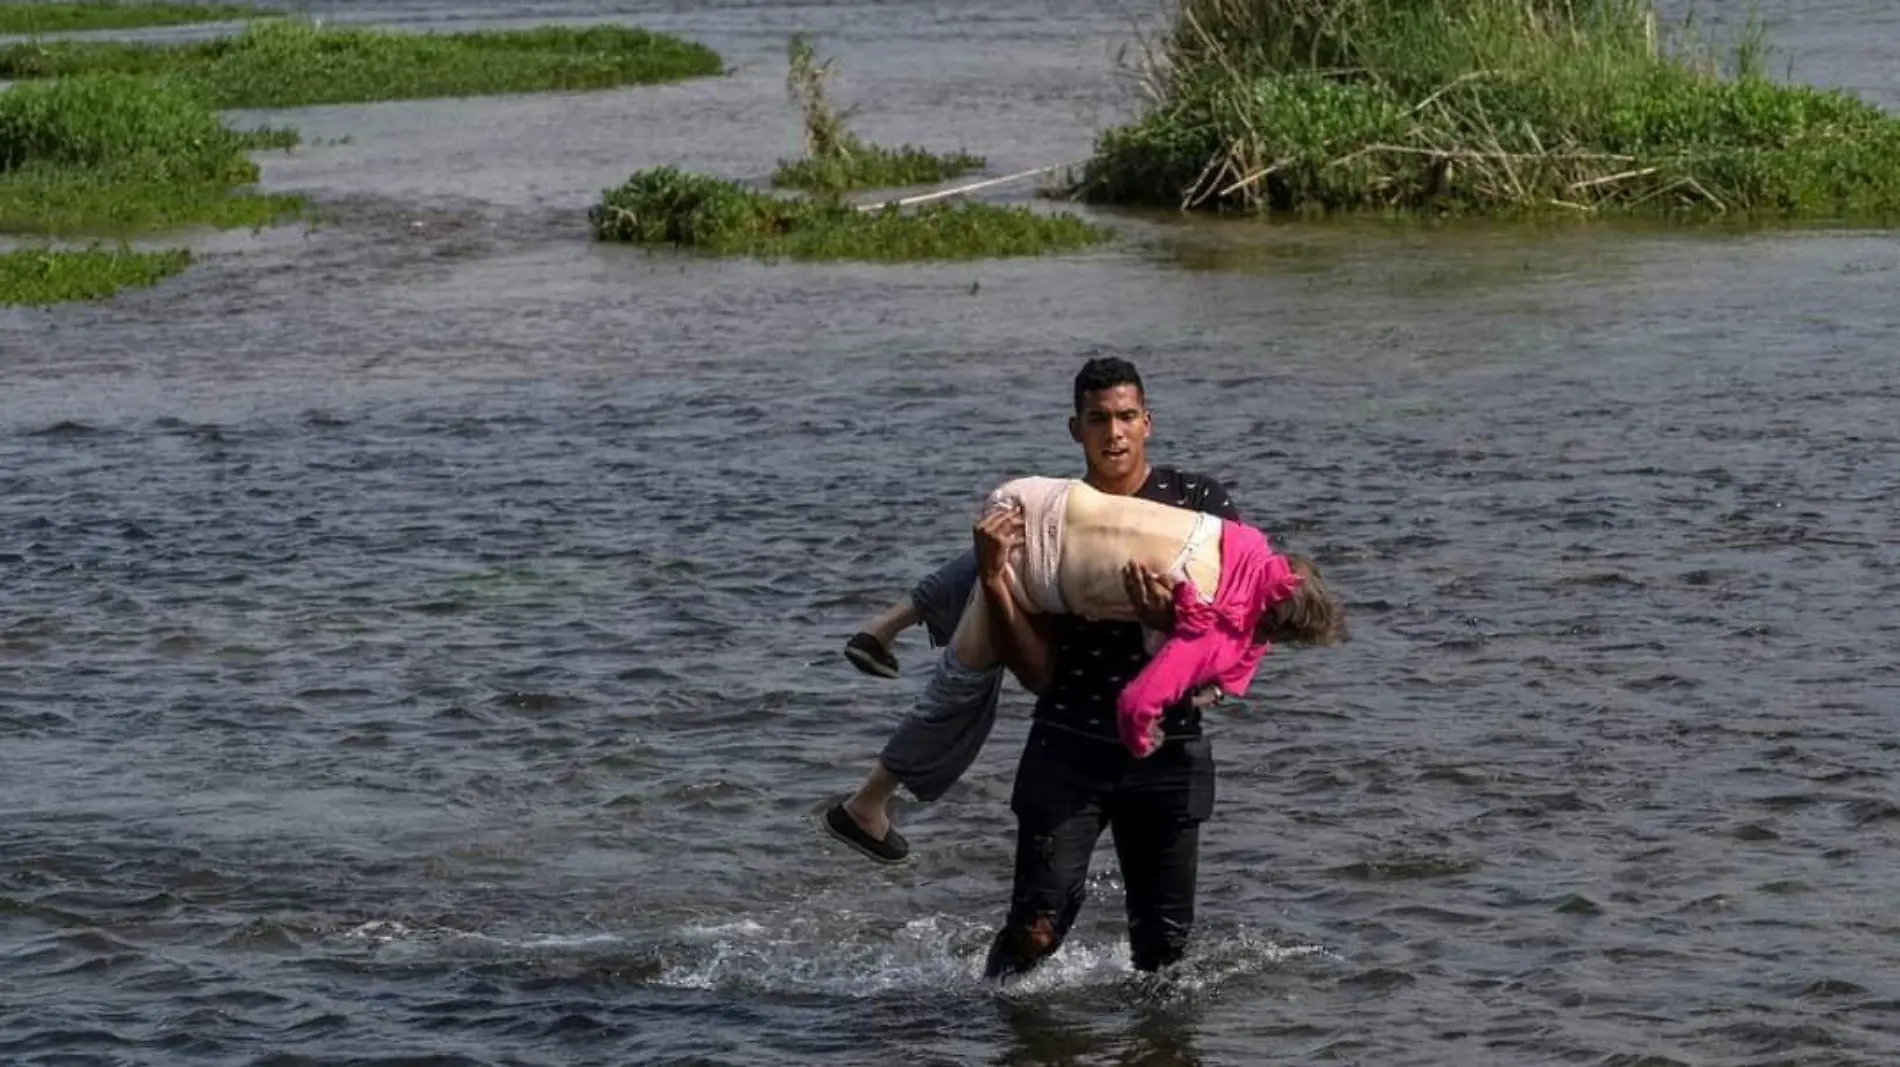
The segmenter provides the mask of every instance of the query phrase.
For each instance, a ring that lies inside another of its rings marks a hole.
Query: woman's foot
[[[849,639],[844,650],[845,657],[863,672],[874,676],[893,679],[900,677],[899,663],[890,649],[899,633],[918,622],[919,617],[910,599],[906,598],[889,607],[867,623],[864,628]]]
[[[887,813],[881,808],[868,812],[854,812],[850,799],[834,805],[825,812],[820,822],[831,835],[879,863],[892,864],[901,862],[909,855],[908,842],[890,823]]]
[[[845,644],[844,655],[851,663],[866,674],[891,679],[900,677],[899,663],[889,649],[886,643],[870,632],[858,632]]]

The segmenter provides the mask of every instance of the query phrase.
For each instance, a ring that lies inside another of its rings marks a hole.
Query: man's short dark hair
[[[1125,385],[1133,385],[1145,400],[1145,389],[1138,371],[1132,363],[1117,357],[1097,357],[1087,361],[1077,373],[1074,380],[1074,402],[1076,414],[1080,414],[1086,394]]]

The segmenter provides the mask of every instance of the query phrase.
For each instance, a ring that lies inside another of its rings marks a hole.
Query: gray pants
[[[978,573],[973,550],[967,551],[924,578],[910,592],[912,603],[927,628],[932,645],[944,649],[913,711],[902,720],[878,758],[920,802],[937,800],[970,768],[993,729],[1004,669],[1000,666],[972,671],[952,661],[947,646],[975,588]]]

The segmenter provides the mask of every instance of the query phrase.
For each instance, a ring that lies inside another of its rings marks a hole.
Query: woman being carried
[[[1260,530],[1243,523],[1135,497],[1104,494],[1078,479],[1031,477],[1012,480],[990,494],[983,514],[1014,508],[1022,514],[1025,538],[1010,560],[1011,591],[1018,606],[1033,614],[1071,614],[1094,620],[1137,621],[1123,577],[1131,562],[1174,577],[1175,626],[1170,635],[1149,634],[1152,659],[1122,690],[1117,705],[1118,728],[1125,746],[1139,758],[1152,753],[1163,709],[1203,686],[1214,685],[1227,697],[1246,693],[1261,657],[1276,643],[1333,646],[1346,638],[1343,612],[1310,560],[1275,553]],[[952,639],[945,667],[981,670],[999,665],[977,587]]]
[[[1160,743],[1162,712],[1187,695],[1212,684],[1225,696],[1245,695],[1261,658],[1276,643],[1327,647],[1348,639],[1343,610],[1309,559],[1275,553],[1259,530],[1247,524],[1135,497],[1102,493],[1080,479],[1025,477],[1006,482],[989,495],[982,510],[985,518],[1004,510],[1020,512],[1024,533],[1009,562],[1011,599],[1027,614],[1070,614],[1096,620],[1139,621],[1123,577],[1132,563],[1172,577],[1175,623],[1170,634],[1147,634],[1152,658],[1123,688],[1117,702],[1117,731],[1125,747],[1139,758],[1151,754]],[[965,709],[978,710],[997,683],[1003,667],[990,631],[982,584],[978,584],[917,703],[919,715],[953,719]],[[889,861],[880,845],[835,805],[822,820],[830,833],[875,859]]]

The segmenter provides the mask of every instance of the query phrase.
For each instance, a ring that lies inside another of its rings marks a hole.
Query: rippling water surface
[[[194,238],[207,259],[175,282],[102,305],[0,313],[0,1054],[8,1064],[1600,1064],[1888,1064],[1900,1056],[1900,807],[1894,787],[1900,244],[1883,234],[1438,231],[1232,226],[1123,218],[1125,245],[1067,259],[933,267],[776,266],[645,256],[587,241],[585,206],[634,167],[668,162],[753,179],[798,145],[781,82],[784,35],[817,32],[868,137],[985,151],[997,172],[1080,157],[1126,95],[1110,61],[1128,13],[1102,5],[333,3],[329,15],[424,27],[619,15],[708,41],[736,66],[730,79],[587,95],[387,104],[241,116],[296,123],[312,144],[265,160],[266,182],[334,205],[322,228]],[[902,643],[903,682],[859,677],[836,653],[854,625],[966,539],[968,507],[1004,476],[1077,469],[1063,426],[1069,375],[1095,352],[1129,353],[1151,378],[1157,458],[1215,472],[1280,542],[1317,554],[1350,601],[1357,639],[1344,649],[1273,656],[1246,706],[1215,721],[1221,804],[1205,838],[1201,938],[1181,973],[1146,981],[1128,971],[1112,848],[1098,853],[1090,904],[1069,948],[1028,983],[999,997],[976,979],[1009,885],[1009,784],[1028,701],[1012,687],[999,736],[951,798],[902,810],[916,862],[877,870],[816,832],[813,816],[861,775],[925,668],[920,633]],[[1876,5],[1789,0],[1768,10],[1797,73],[1900,103],[1900,16]]]

